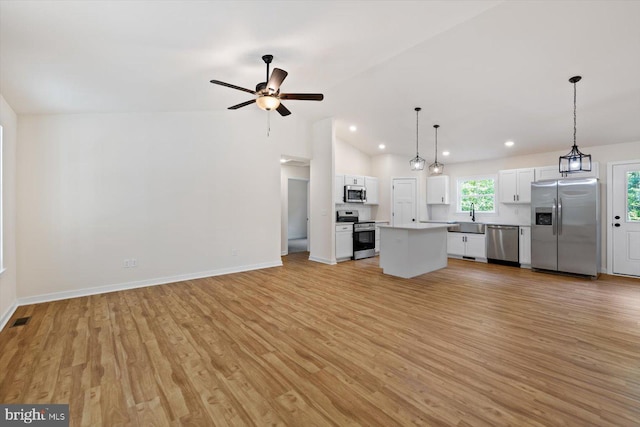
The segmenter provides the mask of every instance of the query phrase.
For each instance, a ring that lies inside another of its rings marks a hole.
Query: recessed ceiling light
[[[382,150],[386,148],[385,144],[379,144],[378,148]]]
[[[448,151],[443,151],[442,154],[444,156],[449,156],[450,154],[450,152]]]
[[[515,144],[514,143],[513,141],[506,141],[504,144],[506,145],[504,146],[511,147]]]
[[[355,132],[357,129],[358,128],[354,125],[351,125],[349,128],[349,129],[351,132]]]

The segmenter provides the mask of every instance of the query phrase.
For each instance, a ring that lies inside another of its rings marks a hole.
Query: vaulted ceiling
[[[18,114],[37,114],[219,110],[231,115],[245,115],[248,123],[265,124],[255,105],[231,112],[226,107],[251,99],[251,95],[208,83],[212,78],[250,88],[264,79],[263,54],[274,54],[274,66],[290,72],[281,89],[287,92],[323,92],[324,102],[288,101],[292,116],[272,118],[272,136],[277,137],[277,121],[335,117],[339,137],[371,155],[379,154],[378,144],[385,143],[387,152],[411,156],[415,154],[416,128],[414,107],[420,106],[420,153],[433,161],[433,124],[441,124],[438,135],[439,149],[451,151],[448,163],[570,148],[573,132],[573,88],[567,79],[576,74],[584,77],[577,87],[578,115],[578,144],[582,147],[640,140],[640,1],[304,1],[1,1],[0,6],[0,92]],[[507,139],[516,142],[509,150],[503,145]],[[353,123],[359,128],[355,133],[347,129]]]

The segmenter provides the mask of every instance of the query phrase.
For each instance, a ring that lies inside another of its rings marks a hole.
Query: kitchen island
[[[380,252],[379,265],[383,269],[383,273],[404,278],[412,278],[447,266],[447,224],[425,223],[418,223],[399,226],[379,225],[380,233]]]

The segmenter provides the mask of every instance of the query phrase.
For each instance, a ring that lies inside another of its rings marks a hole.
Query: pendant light
[[[425,165],[425,159],[419,157],[418,148],[418,114],[421,110],[420,106],[415,108],[416,114],[416,157],[410,160],[410,164],[411,170],[416,171],[423,170]]]
[[[559,157],[559,172],[565,176],[569,173],[591,171],[591,155],[583,154],[578,148],[576,144],[576,83],[580,81],[582,77],[580,76],[575,76],[569,79],[569,82],[573,84],[574,88],[574,118],[573,141],[573,145],[571,150],[568,154]]]
[[[430,175],[440,175],[443,173],[444,169],[444,164],[438,162],[437,157],[438,148],[437,147],[437,133],[439,127],[441,127],[437,124],[433,126],[435,130],[435,162],[430,165],[429,164],[429,169]]]

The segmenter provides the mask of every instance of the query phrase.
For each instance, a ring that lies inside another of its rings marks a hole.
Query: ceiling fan
[[[275,109],[282,117],[292,114],[281,102],[281,100],[304,100],[323,101],[323,94],[305,93],[280,93],[280,86],[289,73],[279,68],[274,68],[270,77],[269,74],[269,65],[273,59],[273,55],[265,55],[261,57],[267,66],[266,82],[257,83],[255,91],[217,80],[210,80],[211,83],[247,92],[257,96],[255,99],[248,101],[229,107],[230,110],[235,110],[251,104],[255,102],[259,108],[268,111]]]

